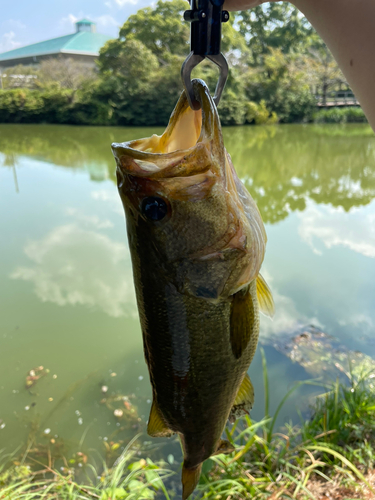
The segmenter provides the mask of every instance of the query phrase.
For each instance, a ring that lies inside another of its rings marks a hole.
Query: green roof
[[[81,54],[97,56],[101,47],[112,37],[103,34],[82,31],[72,34],[52,39],[22,47],[6,52],[0,54],[0,62],[15,59],[52,54],[64,53]]]
[[[85,18],[81,20],[76,22],[76,24],[87,24],[92,25],[96,24],[96,23],[89,20]]]

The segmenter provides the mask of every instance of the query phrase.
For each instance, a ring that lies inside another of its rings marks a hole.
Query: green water
[[[146,136],[162,130],[142,129],[0,125],[0,449],[11,451],[25,444],[32,428],[37,441],[44,443],[59,436],[67,443],[67,451],[80,449],[104,451],[103,440],[127,442],[137,431],[144,431],[149,412],[151,391],[143,355],[140,329],[136,310],[129,252],[127,246],[123,211],[116,189],[110,143]],[[351,349],[364,351],[375,358],[375,260],[375,137],[368,126],[298,126],[225,128],[224,139],[235,166],[260,208],[268,234],[268,244],[263,273],[273,291],[277,311],[273,322],[262,317],[261,341],[265,347],[270,372],[271,412],[294,381],[309,378],[304,369],[273,349],[272,342],[286,332],[312,323],[338,338]],[[109,409],[103,402],[102,385],[109,387],[106,396],[118,393],[129,397],[138,414],[129,421],[118,421],[112,411],[124,402],[114,403]],[[293,397],[280,415],[280,424],[308,409],[314,389],[305,389]],[[249,372],[255,385],[256,401],[252,414],[255,419],[263,417],[263,395],[259,349]],[[51,371],[30,390],[25,389],[26,373],[41,365]],[[166,440],[152,440],[161,444],[157,454],[165,457],[171,452],[179,456],[178,446]],[[142,434],[141,442],[151,440]]]

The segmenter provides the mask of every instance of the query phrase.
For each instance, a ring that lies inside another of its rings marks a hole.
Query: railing
[[[322,95],[317,95],[315,96],[317,103],[317,107],[352,106],[358,106],[360,105],[354,94],[350,92],[338,92],[333,95],[331,94],[326,96],[325,101]]]

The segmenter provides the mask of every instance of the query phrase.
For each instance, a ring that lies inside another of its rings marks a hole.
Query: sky
[[[32,2],[28,0],[0,0],[0,53],[26,45],[75,32],[74,22],[83,18],[87,18],[97,23],[97,31],[117,38],[119,28],[131,14],[142,8],[155,2],[151,0],[48,0],[37,0]]]

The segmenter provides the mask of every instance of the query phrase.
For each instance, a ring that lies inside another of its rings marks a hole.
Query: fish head
[[[117,164],[118,189],[125,209],[130,247],[141,258],[140,266],[151,263],[167,276],[179,291],[213,300],[233,294],[256,277],[263,259],[266,238],[260,214],[253,200],[237,177],[230,158],[224,147],[219,117],[207,87],[201,80],[193,80],[193,86],[196,97],[202,106],[200,110],[192,110],[183,91],[164,134],[119,144],[113,144],[112,148]]]

